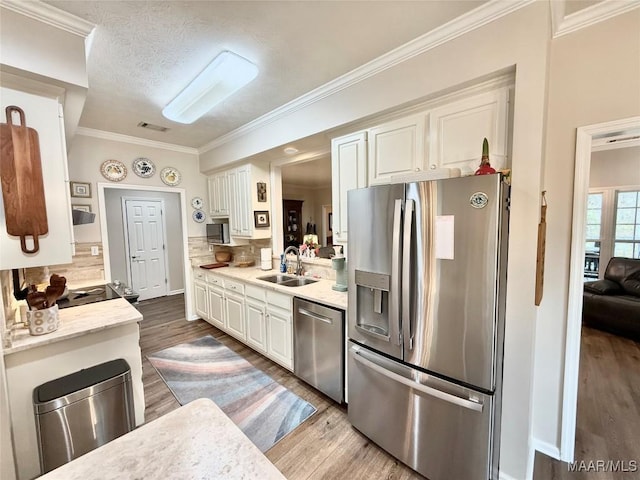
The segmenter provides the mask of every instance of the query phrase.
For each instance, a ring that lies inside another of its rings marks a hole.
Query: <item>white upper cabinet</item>
[[[6,125],[5,110],[7,106],[18,106],[24,113],[25,126],[37,132],[44,190],[44,198],[48,233],[38,236],[39,249],[34,253],[25,253],[21,247],[21,237],[8,233],[7,223],[8,217],[25,218],[36,212],[29,212],[29,203],[11,206],[17,214],[7,215],[2,197],[0,195],[0,269],[7,269],[72,263],[73,233],[68,173],[62,110],[57,98],[51,98],[2,87],[0,93],[2,123]],[[34,246],[32,235],[26,237],[26,250],[32,250]],[[2,162],[10,160],[3,144]],[[11,123],[20,126],[20,121],[16,116]],[[3,183],[9,179],[3,170]],[[7,132],[11,138],[7,125],[2,126]],[[10,231],[15,232],[13,225],[9,225]],[[36,158],[32,149],[30,158]],[[12,142],[17,143],[20,138],[14,138]],[[29,142],[28,136],[23,139]],[[3,142],[5,138],[3,131]]]
[[[392,175],[407,174],[423,171],[425,162],[425,136],[426,118],[425,114],[419,114],[389,122],[368,130],[368,185],[390,183]]]
[[[254,227],[254,211],[261,211],[270,212],[270,196],[266,189],[269,179],[269,169],[255,164],[247,164],[239,167],[210,175],[208,179],[210,213],[212,217],[229,217],[230,235],[234,244],[233,237],[249,239],[271,238],[271,227]],[[263,192],[259,198],[258,190]]]
[[[497,170],[507,168],[509,88],[504,87],[488,92],[479,94],[430,110],[430,125],[429,168],[460,168],[462,176],[473,174],[480,164],[483,139],[488,138],[490,151],[489,155],[491,166]]]
[[[236,169],[230,177],[233,179],[230,183],[231,189],[231,196],[230,196],[233,214],[230,218],[231,235],[246,237],[251,237],[253,233],[253,221],[252,202],[250,189],[251,177],[251,166],[246,165]]]
[[[367,135],[365,131],[333,139],[332,144],[332,173],[333,243],[347,243],[347,191],[352,189],[366,187],[367,183]]]
[[[509,99],[512,86],[506,76],[479,84],[415,107],[407,116],[387,121],[355,133],[332,139],[332,188],[333,234],[334,244],[347,244],[347,190],[394,182],[407,182],[461,175],[472,175],[480,164],[483,140],[487,138],[490,150],[489,155],[491,166],[497,170],[508,168],[509,131],[511,122]]]
[[[227,172],[222,172],[213,175],[208,178],[209,201],[210,209],[210,215],[213,217],[229,217],[229,190]]]

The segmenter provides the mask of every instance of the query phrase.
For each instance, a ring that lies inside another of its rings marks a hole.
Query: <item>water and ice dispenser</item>
[[[385,340],[389,340],[389,305],[390,275],[362,271],[357,269],[355,273],[357,316],[355,324],[357,330],[364,330],[364,333],[384,338]]]

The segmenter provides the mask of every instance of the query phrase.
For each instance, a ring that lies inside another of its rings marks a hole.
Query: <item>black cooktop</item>
[[[86,287],[81,289],[70,290],[67,299],[58,299],[57,304],[60,309],[115,299],[122,297],[132,303],[136,302],[139,295],[127,287],[122,284],[116,286],[110,283],[106,284]]]

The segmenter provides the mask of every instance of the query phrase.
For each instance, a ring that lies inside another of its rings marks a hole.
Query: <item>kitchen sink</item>
[[[301,277],[289,275],[283,275],[279,274],[277,275],[272,275],[260,277],[257,277],[258,280],[266,281],[272,283],[283,286],[292,287],[301,286],[314,283],[318,280],[313,280],[305,277]]]
[[[275,274],[277,275],[272,275],[260,277],[257,277],[258,280],[260,280],[278,284],[289,280],[295,280],[296,278],[295,276],[289,275]]]
[[[304,277],[297,277],[283,282],[279,282],[278,285],[280,285],[290,287],[301,286],[313,283],[314,283],[318,280],[314,280]]]

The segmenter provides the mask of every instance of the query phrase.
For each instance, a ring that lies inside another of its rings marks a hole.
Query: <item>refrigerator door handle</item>
[[[401,272],[400,249],[401,226],[402,208],[402,199],[395,199],[393,222],[392,253],[392,265],[390,305],[390,311],[391,313],[389,321],[390,336],[395,344],[401,346],[400,323],[401,316],[400,301],[400,278]]]
[[[411,295],[412,291],[410,286],[411,284],[410,272],[411,266],[411,240],[414,204],[413,200],[407,199],[405,203],[405,207],[403,233],[403,243],[402,250],[403,254],[402,267],[402,326],[405,349],[409,351],[413,349],[413,338],[411,326]]]
[[[430,396],[434,397],[452,404],[478,412],[482,412],[483,408],[483,404],[470,400],[465,399],[422,384],[391,371],[362,356],[357,349],[352,348],[353,358],[365,366],[384,376],[415,390]]]

